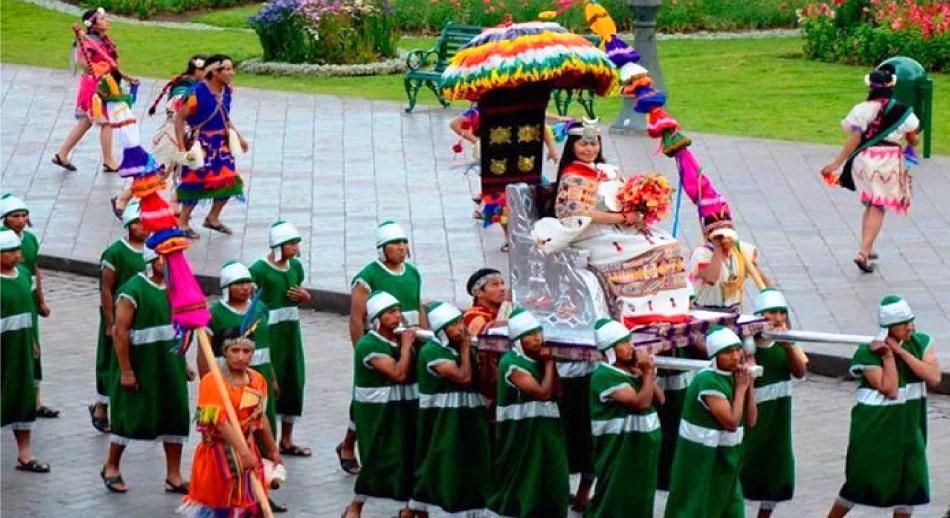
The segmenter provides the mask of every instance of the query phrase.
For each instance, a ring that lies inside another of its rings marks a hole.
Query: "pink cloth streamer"
[[[196,329],[206,326],[212,319],[204,296],[193,273],[192,269],[183,251],[176,251],[164,256],[166,271],[166,282],[169,300],[172,310],[172,322],[184,329]]]
[[[676,160],[683,187],[686,193],[698,208],[700,217],[704,217],[712,215],[732,216],[726,199],[716,191],[708,177],[704,174],[698,161],[689,149],[685,148],[674,156]]]

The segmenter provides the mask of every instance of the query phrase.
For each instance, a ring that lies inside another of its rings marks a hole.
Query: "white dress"
[[[558,188],[555,218],[542,218],[535,225],[531,234],[540,248],[546,252],[556,252],[569,247],[586,251],[589,255],[589,265],[601,279],[608,293],[608,303],[615,314],[629,322],[646,322],[655,317],[683,315],[688,311],[690,290],[687,286],[685,261],[681,243],[661,228],[651,226],[641,230],[632,226],[592,223],[591,211],[619,212],[621,208],[616,196],[624,182],[614,167],[604,164],[588,164],[576,162],[564,169]]]
[[[854,159],[852,167],[852,176],[862,204],[885,208],[891,208],[900,213],[906,213],[911,203],[911,184],[904,158],[903,149],[907,144],[906,136],[919,128],[919,119],[912,112],[896,129],[885,137],[884,141],[896,145],[878,144],[861,151]],[[854,107],[842,122],[842,127],[847,131],[855,131],[864,133],[886,103],[886,99],[862,102]]]

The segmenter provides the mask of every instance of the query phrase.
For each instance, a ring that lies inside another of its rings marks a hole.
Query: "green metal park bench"
[[[447,23],[434,47],[428,50],[412,50],[407,56],[406,62],[408,69],[404,76],[404,83],[409,103],[406,112],[412,112],[417,102],[417,96],[420,89],[427,86],[435,94],[440,104],[445,107],[450,104],[442,95],[439,89],[439,83],[441,75],[461,46],[467,43],[481,32],[482,28],[478,26]]]
[[[552,98],[554,102],[557,113],[561,116],[567,116],[570,106],[575,101],[583,107],[588,118],[592,119],[596,119],[594,108],[594,91],[587,89],[554,89],[552,92]],[[593,35],[584,35],[586,39],[596,46],[600,45],[600,37]]]
[[[404,84],[408,99],[408,106],[405,111],[410,113],[415,108],[419,91],[424,87],[430,88],[443,108],[451,104],[442,96],[439,86],[441,75],[459,49],[482,31],[480,26],[458,24],[449,22],[445,25],[439,38],[434,47],[427,50],[419,49],[409,52],[406,59],[408,69],[404,76]],[[554,89],[552,95],[557,113],[562,116],[566,116],[571,105],[575,101],[581,105],[590,119],[596,118],[593,106],[595,94],[590,90]],[[592,35],[584,36],[595,45],[599,44],[599,37]]]

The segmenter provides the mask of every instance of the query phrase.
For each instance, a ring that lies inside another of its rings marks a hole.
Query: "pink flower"
[[[896,30],[901,30],[903,26],[900,20],[894,20],[891,24],[891,29]]]

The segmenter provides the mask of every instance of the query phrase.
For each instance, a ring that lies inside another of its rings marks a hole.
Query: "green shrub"
[[[248,21],[260,38],[264,61],[278,61],[292,63],[343,64],[371,63],[396,56],[399,36],[390,10],[357,0],[349,2],[318,0],[276,0],[264,5],[260,13]]]
[[[794,10],[806,4],[806,0],[664,0],[658,18],[658,29],[663,32],[692,32],[702,30],[714,31],[769,28],[794,26],[795,20]],[[555,2],[548,0],[394,0],[397,22],[402,30],[409,32],[438,32],[446,23],[451,22],[490,26],[499,24],[509,12],[515,21],[536,20],[538,13],[552,9]],[[612,16],[621,32],[633,32],[632,13],[625,0],[601,0],[600,2]],[[574,31],[586,31],[587,27],[582,6],[576,5],[557,17],[557,22]]]
[[[126,15],[132,15],[145,18],[164,13],[182,13],[189,10],[226,8],[260,2],[253,0],[82,0],[80,4],[91,9],[102,7],[109,12]]]
[[[913,58],[927,70],[937,72],[950,70],[950,5],[944,2],[935,2],[907,0],[886,2],[863,0],[839,0],[833,4],[812,4],[798,12],[803,36],[803,53],[809,58],[826,62],[873,66],[891,57],[899,55]]]

